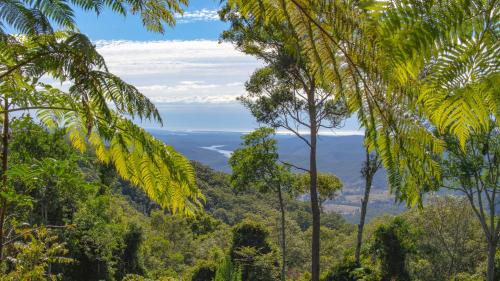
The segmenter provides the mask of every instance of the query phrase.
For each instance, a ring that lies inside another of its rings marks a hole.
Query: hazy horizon
[[[241,132],[243,133],[252,131],[259,126],[249,111],[242,105],[237,102],[228,102],[224,103],[155,103],[164,122],[163,127],[156,123],[146,122],[137,122],[143,127],[147,129],[159,129],[168,131],[195,132],[201,132],[205,131],[210,132]],[[362,135],[363,131],[359,129],[359,124],[354,116],[347,119],[342,127],[333,131],[329,130],[323,130],[320,134],[327,135],[335,135],[335,131],[339,135]],[[278,133],[285,133],[285,130],[278,130]],[[305,127],[300,131],[306,133]]]

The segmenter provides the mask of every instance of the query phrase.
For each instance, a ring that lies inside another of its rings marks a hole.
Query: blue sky
[[[143,41],[154,40],[193,40],[202,39],[217,40],[221,32],[226,26],[226,24],[218,20],[217,11],[220,6],[220,1],[204,0],[191,0],[189,5],[186,10],[184,17],[179,17],[177,26],[173,28],[169,28],[165,34],[159,34],[146,31],[143,27],[139,17],[130,15],[125,18],[108,10],[97,16],[93,13],[78,11],[76,17],[80,30],[84,33],[88,35],[94,40],[139,40]]]
[[[137,87],[157,105],[165,121],[165,130],[198,130],[249,131],[257,126],[251,115],[236,101],[236,97],[244,94],[244,83],[255,69],[261,66],[260,61],[236,51],[230,43],[218,43],[220,33],[229,26],[218,19],[217,11],[220,7],[220,1],[202,0],[192,0],[183,16],[177,15],[177,26],[167,29],[165,34],[150,33],[143,27],[139,17],[131,15],[124,17],[107,10],[98,16],[93,13],[77,11],[76,18],[80,31],[88,35],[96,44],[100,53],[104,56],[111,71]],[[350,119],[342,130],[347,131],[357,130],[357,123]],[[151,124],[144,124],[145,127],[155,126]]]

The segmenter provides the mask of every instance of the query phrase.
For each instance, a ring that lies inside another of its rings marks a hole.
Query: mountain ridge
[[[356,135],[346,136],[329,136],[321,135],[318,140],[318,166],[320,171],[336,174],[345,183],[342,191],[335,199],[325,203],[325,210],[340,213],[349,221],[355,222],[359,215],[360,203],[364,189],[364,182],[359,171],[365,158],[365,150],[363,144],[363,136]],[[159,139],[172,146],[190,160],[202,163],[217,171],[228,173],[232,172],[228,163],[229,153],[240,146],[242,136],[246,133],[225,131],[216,132],[210,131],[175,132],[151,129],[150,132]],[[385,172],[382,168],[376,175],[374,180],[370,202],[370,207],[373,212],[369,211],[369,216],[385,213],[399,213],[403,208],[394,204],[394,198],[388,192],[385,176]],[[279,153],[282,160],[304,168],[308,168],[308,148],[297,136],[277,134],[275,137],[278,142]]]

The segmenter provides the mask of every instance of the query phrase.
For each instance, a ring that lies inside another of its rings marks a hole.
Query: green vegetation
[[[77,32],[73,8],[98,13],[107,8],[119,14],[138,14],[147,30],[161,32],[188,3],[184,0],[153,1],[34,1],[0,0],[0,280],[223,280],[228,281],[313,280],[399,280],[499,280],[500,260],[497,254],[500,237],[500,219],[497,206],[500,177],[500,110],[499,39],[500,6],[497,0],[456,0],[434,1],[406,0],[380,1],[228,0],[219,14],[230,25],[220,39],[233,43],[238,49],[263,61],[265,65],[249,77],[246,94],[239,99],[259,122],[272,128],[261,128],[243,137],[242,146],[231,156],[232,175],[218,173],[198,163],[193,163],[131,121],[136,118],[163,123],[154,104],[134,87],[112,74],[88,37]],[[320,172],[317,167],[317,140],[320,130],[338,128],[349,115],[356,115],[365,130],[366,161],[361,172],[366,184],[359,226],[350,225],[338,214],[325,212],[321,207],[343,187],[337,176]],[[381,216],[364,225],[372,178],[382,164],[387,170],[390,191],[410,208],[396,217]],[[278,127],[293,133],[309,148],[309,167],[281,162],[273,135]],[[44,78],[70,85],[65,90],[44,82]],[[305,193],[307,202],[297,199]]]
[[[5,250],[6,261],[4,270],[11,276],[18,273],[11,261],[29,263],[30,268],[41,268],[41,274],[50,269],[51,274],[63,276],[71,280],[119,280],[131,274],[140,275],[154,279],[202,274],[201,268],[208,268],[208,274],[214,273],[219,260],[227,254],[237,270],[241,271],[246,280],[254,280],[252,276],[267,272],[269,280],[279,275],[279,251],[276,247],[279,243],[280,216],[276,210],[276,200],[265,196],[252,187],[245,191],[236,191],[230,185],[226,175],[214,172],[206,167],[194,164],[198,177],[198,185],[206,196],[206,214],[199,214],[193,217],[184,217],[160,211],[160,206],[145,198],[145,194],[120,178],[112,166],[99,163],[93,154],[82,154],[76,151],[60,136],[63,132],[52,132],[35,123],[29,117],[13,120],[13,128],[24,127],[30,130],[20,130],[11,141],[13,149],[30,146],[36,151],[27,170],[18,171],[19,175],[29,174],[28,179],[36,175],[36,188],[31,186],[29,182],[18,182],[17,194],[26,201],[25,207],[11,210],[12,217],[9,221],[13,229],[6,238],[9,242]],[[287,212],[298,221],[289,219],[286,229],[303,237],[290,244],[289,263],[293,269],[306,262],[307,248],[304,231],[311,225],[307,205],[285,196]],[[42,259],[28,259],[20,247],[24,242],[32,248],[31,241],[36,241],[52,255],[50,263]],[[346,223],[339,217],[333,214],[330,225],[341,228]],[[23,159],[27,155],[23,149],[20,154],[14,154],[15,159]],[[40,233],[51,233],[51,240],[44,240]],[[272,269],[266,265],[272,260]],[[11,174],[12,179],[18,179],[17,175]],[[42,164],[44,168],[32,169]],[[57,246],[57,250],[52,251],[50,247]],[[232,243],[229,238],[234,236]]]
[[[453,177],[452,182],[461,181],[459,190],[465,194],[483,227],[484,236],[490,241],[487,280],[495,280],[494,262],[499,231],[494,204],[499,181],[498,145],[492,150],[480,150],[475,139],[487,136],[483,143],[497,140],[499,128],[499,107],[498,74],[499,58],[498,30],[499,6],[496,0],[463,1],[459,0],[435,1],[322,1],[270,0],[249,1],[229,0],[230,9],[236,10],[241,23],[235,26],[256,25],[264,29],[275,24],[270,30],[287,33],[285,37],[275,37],[275,46],[282,47],[297,60],[306,63],[309,80],[337,91],[331,95],[330,101],[341,99],[348,105],[349,111],[357,114],[366,131],[366,144],[370,151],[376,150],[388,172],[389,189],[410,206],[421,205],[424,194],[448,185],[446,162],[450,150],[460,150],[463,159],[470,155],[480,155],[483,169],[472,175],[466,173]],[[318,281],[320,270],[316,256],[319,246],[313,243],[312,281]],[[311,199],[316,202],[314,187],[315,176],[311,176]],[[262,108],[272,110],[281,108],[268,101]],[[244,48],[250,48],[250,53],[259,48],[248,44],[240,44]],[[260,111],[251,110],[258,120],[263,116]],[[467,171],[473,163],[463,162]],[[443,139],[443,135],[453,139],[451,143]],[[485,200],[488,206],[477,207]],[[470,197],[472,188],[476,197]]]
[[[362,242],[363,233],[368,205],[373,179],[376,173],[380,168],[382,164],[379,157],[376,153],[370,153],[366,148],[366,159],[363,164],[361,171],[363,177],[365,182],[364,193],[361,203],[360,219],[359,221],[355,252],[355,260],[357,264],[360,264],[360,258]]]
[[[231,28],[222,34],[223,39],[232,43],[243,52],[256,57],[264,61],[266,66],[255,71],[246,84],[247,95],[239,97],[244,106],[248,108],[257,121],[273,128],[285,129],[300,138],[309,149],[309,167],[298,167],[289,162],[288,165],[309,174],[309,192],[313,222],[311,241],[312,275],[313,280],[317,280],[319,276],[320,246],[320,218],[321,212],[318,185],[317,152],[317,137],[320,129],[327,129],[338,128],[347,114],[346,106],[340,96],[337,85],[325,85],[315,78],[316,71],[311,68],[309,60],[296,52],[300,50],[300,38],[294,35],[293,30],[284,25],[281,20],[272,19],[268,21],[262,21],[242,16],[238,9],[229,5],[221,11],[221,18],[231,23]],[[302,134],[301,129],[307,132]]]
[[[293,183],[293,175],[286,166],[278,164],[279,158],[277,150],[277,142],[270,136],[275,133],[273,129],[265,128],[260,128],[244,137],[244,147],[234,151],[229,161],[231,165],[232,169],[231,181],[234,188],[239,189],[243,187],[252,187],[262,192],[271,191],[277,194],[281,218],[280,223],[280,239],[282,258],[281,280],[285,281],[286,269],[286,250],[285,209],[283,193],[291,190]],[[325,182],[325,190],[327,185],[328,187],[330,182]],[[255,278],[250,280],[256,280]]]
[[[28,118],[15,118],[13,128],[30,128],[12,136],[12,149],[31,146],[36,152],[28,169],[10,176],[17,181],[17,194],[25,200],[26,204],[11,211],[12,216],[9,220],[12,229],[6,239],[4,270],[6,280],[24,280],[29,276],[60,276],[65,280],[177,280],[208,280],[206,276],[225,280],[279,280],[281,275],[281,215],[277,198],[261,191],[258,186],[250,185],[243,189],[233,189],[229,176],[193,162],[199,188],[206,197],[205,212],[189,217],[163,211],[141,191],[119,177],[113,166],[100,163],[91,153],[82,154],[74,150],[60,135],[64,131],[50,131]],[[486,273],[486,241],[482,238],[481,227],[465,198],[448,197],[440,198],[430,198],[424,209],[410,210],[395,218],[380,218],[368,223],[365,229],[365,241],[361,250],[361,267],[354,261],[354,249],[358,229],[334,213],[323,213],[321,231],[321,265],[324,280],[355,280],[353,276],[364,276],[365,280],[379,280],[387,274],[403,274],[413,280],[474,280]],[[310,260],[310,240],[312,222],[309,204],[294,199],[293,193],[285,192],[283,196],[286,213],[285,228],[288,237],[286,247],[286,278],[292,280],[307,280]],[[28,162],[24,148],[20,153],[13,153],[13,158]],[[21,182],[24,173],[36,174],[36,180]]]

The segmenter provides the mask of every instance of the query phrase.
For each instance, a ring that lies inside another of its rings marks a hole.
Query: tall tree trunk
[[[489,212],[490,228],[488,240],[488,249],[487,272],[487,281],[495,281],[495,263],[496,251],[498,243],[499,237],[497,230],[499,221],[496,225],[495,223],[497,215],[496,210],[497,205],[495,201],[497,195],[497,191],[495,187],[494,187],[493,191],[489,198],[493,198],[490,200],[488,200],[489,206]],[[492,178],[491,183],[498,183],[498,175],[496,180]],[[480,178],[479,174],[476,178]],[[487,189],[485,192],[488,193]]]
[[[362,243],[363,230],[364,228],[367,210],[371,188],[374,176],[378,168],[379,163],[376,155],[375,159],[371,159],[368,149],[366,149],[366,162],[365,162],[361,172],[365,180],[365,185],[364,196],[361,202],[361,206],[360,221],[358,225],[358,229],[356,245],[355,254],[355,260],[357,264],[360,264],[360,254]]]
[[[320,219],[319,196],[317,186],[317,178],[318,174],[317,167],[317,141],[318,127],[317,112],[314,86],[307,91],[308,107],[308,115],[310,123],[310,163],[309,167],[310,181],[310,195],[312,218],[312,231],[311,264],[311,281],[319,281],[320,275]]]
[[[320,212],[317,188],[317,165],[316,160],[317,138],[316,125],[313,121],[311,125],[310,145],[311,143],[310,152],[310,192],[311,200],[312,222],[312,263],[311,265],[312,281],[319,281],[320,273]]]
[[[496,240],[492,241],[489,238],[488,245],[488,252],[487,271],[487,280],[490,281],[494,281],[495,279],[495,258],[496,254],[497,242]]]
[[[360,254],[362,243],[362,239],[367,209],[372,182],[373,176],[369,176],[371,177],[366,177],[365,182],[365,187],[364,196],[362,200],[361,210],[360,217],[360,221],[358,225],[358,229],[356,246],[355,255],[355,260],[357,264],[360,264]]]
[[[495,200],[492,200],[488,207],[489,207],[490,211],[490,217],[491,223],[488,225],[487,219],[481,209],[482,208],[482,202],[480,199],[483,194],[478,192],[477,196],[478,200],[477,206],[481,207],[479,210],[475,207],[476,203],[474,199],[474,191],[468,191],[467,188],[463,187],[463,192],[464,192],[480,223],[485,237],[487,241],[487,246],[488,250],[487,257],[487,281],[495,281],[495,259],[499,236],[496,231],[495,221],[496,215]]]
[[[2,149],[1,160],[2,168],[1,166],[0,176],[2,179],[2,185],[1,190],[6,193],[7,190],[7,176],[6,172],[8,168],[8,155],[9,133],[9,121],[8,108],[9,106],[7,97],[4,97],[4,115],[2,135]],[[0,261],[4,260],[3,259],[4,241],[5,227],[5,220],[7,209],[7,201],[5,197],[2,197],[0,200],[1,205],[0,210]]]
[[[283,281],[285,281],[286,277],[286,243],[285,222],[285,211],[281,187],[279,187],[278,190],[278,195],[280,208],[281,216],[281,238],[282,258],[281,279]]]

